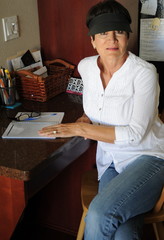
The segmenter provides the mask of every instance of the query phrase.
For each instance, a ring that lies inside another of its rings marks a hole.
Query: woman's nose
[[[115,31],[109,31],[107,35],[107,39],[109,39],[111,41],[116,41],[117,40],[116,36]]]

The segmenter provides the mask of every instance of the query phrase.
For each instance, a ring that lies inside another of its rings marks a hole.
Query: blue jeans
[[[137,159],[125,169],[122,173],[118,174],[113,165],[108,168],[101,178],[99,185],[99,192],[90,205],[85,221],[86,221],[86,225],[84,237],[85,240],[137,240],[141,239],[141,229],[142,229],[144,213],[151,210],[160,196],[162,188],[164,185],[164,160],[151,156],[144,155]]]

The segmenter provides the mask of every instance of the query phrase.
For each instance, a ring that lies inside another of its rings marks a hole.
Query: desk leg
[[[9,240],[16,226],[25,206],[25,199],[24,186],[24,182],[19,180],[8,178],[9,177],[0,176],[0,239],[7,240]]]

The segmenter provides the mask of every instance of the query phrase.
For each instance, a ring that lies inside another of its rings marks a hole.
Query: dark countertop
[[[83,146],[87,147],[88,143],[81,138],[75,137],[77,138],[63,138],[51,140],[41,139],[0,139],[0,175],[25,181],[28,181],[39,173],[41,170],[46,168],[56,161],[56,159],[67,159],[68,152],[72,149],[75,152],[77,148]],[[78,117],[82,115],[83,111],[81,100],[81,96],[71,94],[63,93],[44,103],[36,102],[27,100],[23,100],[21,106],[16,108],[13,110],[8,110],[4,108],[1,108],[0,113],[0,134],[2,135],[11,120],[6,116],[14,117],[18,111],[38,111],[42,112],[47,111],[65,112],[63,122],[74,122]],[[57,163],[56,167],[62,168]],[[77,155],[75,154],[72,152],[73,155]]]

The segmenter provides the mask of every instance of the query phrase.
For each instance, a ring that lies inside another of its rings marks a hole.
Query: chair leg
[[[78,231],[76,240],[83,240],[85,225],[85,221],[84,220],[87,213],[88,212],[84,210],[82,216],[80,223],[79,230]]]
[[[153,228],[155,233],[156,239],[157,240],[163,240],[164,238],[164,223],[162,222],[158,222],[160,223],[153,223]]]

